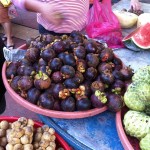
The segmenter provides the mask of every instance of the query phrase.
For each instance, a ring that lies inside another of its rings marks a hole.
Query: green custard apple
[[[141,139],[140,144],[140,146],[141,150],[150,150],[150,133],[148,133],[145,137]]]
[[[141,139],[147,135],[150,131],[150,117],[147,115],[145,113],[131,110],[129,110],[124,116],[123,122],[125,129],[126,133],[130,135],[131,136],[135,137],[139,139]]]

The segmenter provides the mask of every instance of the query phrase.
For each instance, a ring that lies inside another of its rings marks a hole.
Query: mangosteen
[[[38,66],[47,66],[49,64],[42,58],[40,58],[38,62]]]
[[[65,87],[71,89],[77,88],[79,85],[77,81],[73,78],[69,78],[65,80],[64,83]]]
[[[70,35],[72,38],[76,37],[77,36],[81,36],[83,35],[79,32],[81,31],[77,31],[75,30],[71,32]]]
[[[75,48],[74,48],[73,52],[74,50],[74,55],[79,59],[84,59],[86,55],[86,51],[84,47],[83,46],[79,46]]]
[[[124,80],[123,75],[120,71],[121,70],[115,69],[112,73],[114,74],[112,75],[116,78],[115,79],[123,80],[123,78]]]
[[[83,59],[77,59],[76,64],[77,69],[79,72],[84,73],[85,72],[87,68],[87,64],[85,60]]]
[[[52,94],[57,101],[59,98],[59,92],[63,90],[65,88],[63,84],[62,83],[58,83],[54,85],[53,90],[53,94]]]
[[[61,107],[61,101],[59,100],[55,100],[53,108],[53,110],[61,111],[62,110]]]
[[[113,70],[114,64],[109,62],[110,63],[104,62],[103,62],[99,64],[98,69],[99,73],[103,73],[107,71],[106,70],[110,71],[111,73]]]
[[[77,44],[82,43],[83,43],[83,39],[82,36],[75,36],[73,39],[73,41],[77,43]]]
[[[60,71],[57,71],[53,73],[51,77],[51,80],[56,83],[61,83],[63,81],[63,77]]]
[[[32,66],[19,66],[17,70],[18,75],[22,75],[23,77],[23,75],[27,76],[31,76],[35,75],[36,71],[35,70]]]
[[[90,53],[86,55],[86,61],[89,67],[93,67],[96,68],[99,63],[99,59],[97,55],[92,53]]]
[[[85,96],[89,97],[92,94],[92,90],[91,90],[91,82],[87,81],[83,83],[79,87],[81,92],[82,91],[82,93],[84,93]],[[83,95],[83,94],[82,95]]]
[[[113,53],[112,49],[108,48],[104,48],[106,49],[102,50],[99,56],[101,61],[104,62],[108,62],[112,61],[114,57],[114,53]]]
[[[32,47],[28,49],[27,50],[27,51],[25,55],[25,58],[29,60],[29,61],[33,63],[37,61],[40,57],[40,50],[38,48]]]
[[[61,108],[62,110],[67,112],[71,112],[75,111],[76,107],[76,102],[74,98],[73,97],[69,97],[61,101]]]
[[[67,53],[63,52],[61,53],[60,53],[56,56],[63,61],[65,56]]]
[[[113,83],[115,79],[112,73],[108,72],[105,72],[101,74],[101,76],[102,82],[108,85],[112,84]]]
[[[70,43],[70,49],[73,51],[77,46],[78,48],[78,44],[74,42]]]
[[[34,41],[34,38],[28,38],[26,41],[26,46],[29,47],[30,46],[32,41]]]
[[[17,75],[17,67],[15,63],[12,62],[7,66],[6,71],[6,75],[7,79],[10,79]]]
[[[79,84],[80,84],[84,81],[84,77],[82,73],[78,71],[76,71],[74,78],[75,81]]]
[[[63,61],[64,65],[68,65],[74,67],[76,65],[76,61],[73,55],[71,54],[68,54],[64,55]]]
[[[38,63],[37,61],[32,64],[34,65],[32,65],[35,71],[38,72],[39,68]]]
[[[130,80],[132,77],[134,73],[133,74],[133,70],[134,69],[130,68],[130,65],[129,67],[125,67],[120,70],[121,74],[123,75],[123,79],[126,80]]]
[[[106,104],[107,100],[106,94],[105,93],[98,90],[96,90],[94,94],[91,95],[91,102],[93,107],[96,108],[101,108]]]
[[[93,93],[97,90],[102,91],[100,92],[104,92],[105,88],[105,85],[100,81],[94,81],[93,83],[92,81],[91,88],[91,89]]]
[[[111,86],[111,92],[115,93],[116,94],[121,94],[123,90],[124,92],[125,88],[125,84],[122,80],[116,79],[115,81]]]
[[[49,66],[52,71],[59,71],[61,68],[63,63],[62,62],[60,58],[54,58],[49,62]]]
[[[50,66],[48,66],[42,65],[44,66],[39,66],[38,71],[39,72],[40,71],[44,73],[48,76],[50,76],[52,71],[49,67]]]
[[[39,73],[35,75],[34,80],[34,85],[37,89],[41,90],[49,88],[51,83],[51,79],[48,77],[50,76],[48,76],[44,73],[41,71],[39,71]]]
[[[88,54],[89,53],[96,53],[97,51],[97,45],[95,41],[93,40],[87,40],[89,41],[85,42],[85,48]]]
[[[58,41],[54,42],[52,46],[54,50],[56,53],[60,53],[65,51],[65,43],[64,45],[63,41],[59,40],[61,41]]]
[[[122,65],[123,67],[121,59],[115,56],[114,57],[112,61],[115,65],[115,69],[119,70],[122,69]]]
[[[111,93],[110,92],[107,96],[107,101],[108,99],[107,104],[108,110],[113,111],[111,112],[115,112],[120,111],[123,106],[123,97],[120,95],[115,94]]]
[[[41,94],[39,98],[39,105],[44,108],[48,109],[53,110],[54,105],[55,101],[54,97],[46,92],[42,94]]]
[[[18,82],[21,77],[22,76],[16,76],[11,80],[10,85],[13,90],[17,92],[19,90],[18,86]]]
[[[28,90],[27,95],[27,101],[28,101],[33,104],[37,104],[37,102],[39,98],[41,93],[40,90],[39,90],[35,88],[32,88]]]
[[[72,66],[66,65],[65,65],[61,67],[60,72],[61,72],[64,79],[71,78],[75,76],[75,70]]]
[[[33,79],[29,76],[22,76],[18,81],[18,88],[23,91],[26,91],[33,87]]]
[[[93,68],[94,67],[90,67],[86,70],[85,74],[86,75],[84,75],[87,80],[91,80],[91,81],[95,79],[97,76],[97,69]]]
[[[41,35],[40,40],[41,41],[47,45],[48,44],[52,43],[54,40],[55,39],[53,35],[51,34],[46,34],[44,35],[45,34]]]
[[[50,88],[48,88],[44,91],[52,95],[53,93],[53,89],[55,85],[55,83],[51,83],[49,87]]]
[[[47,62],[54,58],[56,55],[54,50],[50,48],[47,48],[43,50],[42,51],[40,55],[42,59],[43,57],[43,61],[44,60]]]
[[[28,59],[24,58],[20,61],[20,66],[31,66],[32,63],[28,60]]]
[[[86,97],[87,98],[81,98],[81,99],[76,101],[76,107],[78,111],[83,111],[91,109],[92,106],[91,101],[91,100]]]

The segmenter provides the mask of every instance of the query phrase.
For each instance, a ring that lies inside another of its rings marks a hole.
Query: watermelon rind
[[[131,50],[136,51],[142,51],[144,49],[142,49],[135,44],[132,40],[133,39],[127,39],[129,40],[123,41],[123,42],[126,47]]]

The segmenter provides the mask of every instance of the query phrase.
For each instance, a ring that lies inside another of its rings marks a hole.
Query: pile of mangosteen
[[[133,70],[129,67],[123,66],[122,62],[119,58],[115,56],[112,50],[101,43],[92,39],[87,39],[81,32],[77,31],[73,31],[69,36],[65,35],[61,36],[54,36],[49,34],[45,35],[40,35],[37,39],[29,38],[26,43],[27,47],[27,51],[24,58],[20,61],[12,62],[7,62],[6,76],[11,87],[18,94],[29,102],[38,106],[44,109],[48,109],[53,110],[70,112],[77,111],[82,111],[89,110],[95,108],[101,108],[108,105],[108,109],[115,112],[121,109],[123,105],[123,96],[126,89],[126,82],[130,81],[133,74]]]

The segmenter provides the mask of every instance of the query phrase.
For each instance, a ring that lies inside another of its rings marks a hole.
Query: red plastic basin
[[[56,140],[56,144],[63,148],[65,149],[63,150],[71,150],[71,149],[67,143],[63,140],[61,136],[60,136],[56,133],[55,132]],[[0,121],[5,120],[9,122],[13,122],[18,120],[18,117],[12,117],[4,116],[0,116]],[[44,124],[41,123],[36,121],[34,121],[34,126],[35,128],[40,127]]]

